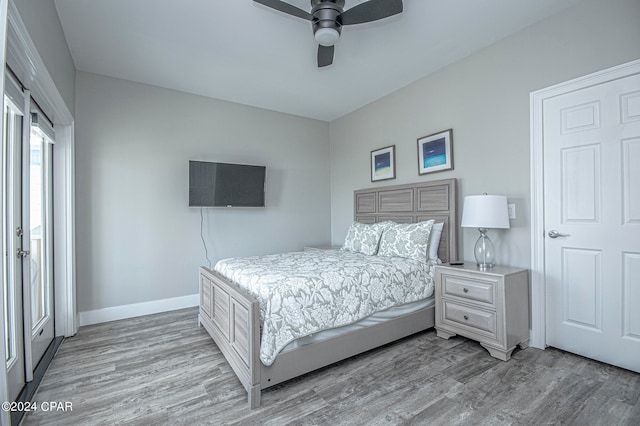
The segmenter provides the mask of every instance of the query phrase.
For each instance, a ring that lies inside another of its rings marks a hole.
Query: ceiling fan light
[[[325,46],[333,46],[338,40],[340,36],[339,32],[335,29],[331,28],[320,28],[316,30],[314,35],[316,40],[320,45]]]

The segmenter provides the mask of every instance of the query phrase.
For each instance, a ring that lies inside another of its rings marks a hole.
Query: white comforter
[[[432,264],[396,257],[370,256],[337,250],[318,251],[287,253],[264,256],[225,259],[218,262],[214,269],[248,291],[259,301],[262,330],[260,358],[265,365],[271,365],[280,351],[291,341],[320,331],[350,324],[377,312],[395,306],[430,297],[433,293]]]

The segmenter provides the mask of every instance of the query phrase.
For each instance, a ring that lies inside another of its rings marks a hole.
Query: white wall
[[[77,293],[79,312],[190,295],[198,292],[197,267],[207,264],[200,238],[200,209],[188,207],[188,160],[218,161],[265,165],[267,169],[266,208],[224,209],[204,209],[205,235],[212,262],[224,257],[251,255],[300,250],[307,244],[327,244],[330,239],[329,140],[327,123],[78,71],[76,82],[76,112]]]
[[[511,222],[511,230],[491,230],[490,234],[496,245],[498,263],[524,267],[530,266],[529,92],[589,73],[640,58],[640,0],[588,0],[576,6],[531,27],[457,63],[453,64],[386,97],[331,123],[331,194],[332,243],[341,243],[353,216],[353,190],[374,186],[370,181],[370,150],[396,144],[396,179],[383,183],[389,185],[456,177],[458,181],[460,215],[464,196],[484,193],[506,195],[516,206],[518,218]],[[454,170],[418,176],[416,138],[450,128],[453,128]],[[473,246],[478,236],[477,229],[463,229],[460,256],[467,260],[473,260]]]

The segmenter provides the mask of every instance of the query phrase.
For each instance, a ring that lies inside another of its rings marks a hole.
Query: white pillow
[[[381,256],[388,256],[409,258],[421,261],[426,262],[427,258],[427,249],[434,220],[409,224],[395,224],[384,231],[380,240],[380,247],[378,253]]]
[[[365,254],[366,255],[374,255],[377,253],[380,239],[384,227],[379,224],[368,225],[357,222],[353,222],[351,226],[349,227],[342,250]]]
[[[429,241],[428,258],[432,260],[438,259],[438,253],[439,245],[444,225],[443,221],[438,223],[434,223],[431,230]]]

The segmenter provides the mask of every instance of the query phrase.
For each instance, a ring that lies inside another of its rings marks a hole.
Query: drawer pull
[[[464,319],[467,320],[469,319],[468,315],[464,315]]]
[[[468,289],[467,288],[463,288],[463,292],[466,293],[468,293]]]

